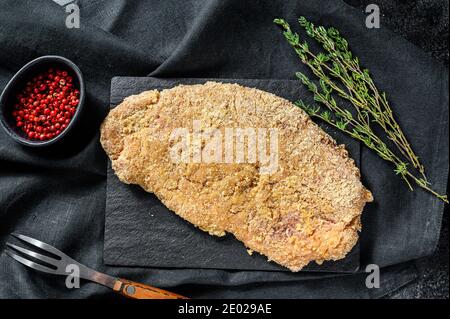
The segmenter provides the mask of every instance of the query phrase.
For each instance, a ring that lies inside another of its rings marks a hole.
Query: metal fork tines
[[[68,266],[74,265],[79,268],[79,276],[81,278],[97,282],[101,284],[112,288],[116,279],[110,276],[91,269],[77,262],[56,248],[43,242],[27,236],[15,233],[10,235],[30,245],[57,257],[57,258],[50,257],[8,242],[6,243],[7,247],[5,251],[12,258],[26,266],[45,273],[61,275],[68,275]],[[44,264],[39,263],[36,261],[42,261]],[[29,258],[29,257],[33,258],[36,262]],[[21,254],[15,253],[20,252]]]
[[[54,247],[42,242],[27,236],[13,233],[12,236],[18,239],[31,245],[39,248],[54,255],[59,257],[59,260],[51,257],[46,256],[8,242],[6,244],[8,248],[6,249],[6,253],[17,261],[31,268],[47,273],[65,275],[66,271],[65,272],[66,267],[69,263],[70,257],[69,257]],[[42,261],[57,268],[54,269],[37,263],[31,260],[27,259],[16,253],[12,249],[16,250],[24,255],[32,257],[37,260]]]

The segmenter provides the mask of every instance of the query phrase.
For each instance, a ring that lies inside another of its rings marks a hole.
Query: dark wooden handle
[[[117,279],[113,290],[127,297],[135,299],[187,299],[189,298],[174,293],[157,288],[139,283],[123,279]]]

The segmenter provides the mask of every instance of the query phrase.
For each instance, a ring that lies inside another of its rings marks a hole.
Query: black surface
[[[448,68],[449,58],[448,40],[449,36],[449,0],[413,0],[409,1],[395,0],[379,0],[375,2],[371,0],[345,0],[363,12],[366,5],[373,3],[379,4],[382,15],[382,25],[390,29],[399,35],[410,41]],[[439,242],[435,251],[431,256],[419,259],[416,264],[419,272],[418,279],[395,292],[387,296],[387,298],[449,298],[449,214],[447,205],[444,213]]]
[[[0,241],[3,245],[11,231],[18,230],[53,244],[78,260],[105,272],[175,290],[193,297],[309,297],[380,297],[395,290],[416,277],[416,268],[410,260],[432,254],[437,240],[441,220],[439,211],[434,209],[429,212],[412,210],[408,216],[399,217],[395,206],[376,215],[369,211],[365,217],[361,255],[363,263],[374,262],[382,266],[381,289],[369,290],[364,286],[365,273],[347,276],[310,273],[292,274],[275,272],[236,272],[212,270],[193,271],[108,267],[102,263],[106,168],[107,162],[98,142],[98,126],[108,110],[109,82],[113,75],[176,77],[204,77],[293,79],[293,73],[300,68],[299,61],[270,22],[275,15],[285,17],[291,22],[302,13],[316,22],[337,25],[349,37],[352,47],[374,74],[376,81],[389,92],[396,110],[408,106],[408,116],[401,114],[402,124],[420,151],[422,143],[417,144],[415,123],[427,123],[434,129],[431,120],[439,119],[448,120],[448,113],[443,115],[429,108],[441,106],[446,113],[448,109],[448,72],[419,49],[385,29],[367,31],[363,26],[365,16],[338,1],[212,1],[80,1],[82,21],[80,30],[65,29],[65,10],[50,1],[19,2],[14,0],[3,0],[0,5],[0,86],[4,86],[18,68],[35,57],[49,53],[64,55],[78,64],[85,75],[88,91],[89,113],[80,123],[79,130],[64,147],[43,151],[30,151],[24,149],[0,133]],[[94,284],[85,284],[76,291],[68,290],[60,278],[53,278],[27,270],[1,254],[0,259],[0,297],[70,297],[111,296],[111,292]],[[403,23],[415,23],[431,1],[401,2],[391,15],[395,20],[396,12],[404,12]],[[436,159],[448,166],[448,150],[445,144]],[[375,185],[373,180],[365,180],[371,189],[386,190],[391,184]],[[391,172],[377,161],[373,167],[363,167],[363,176],[368,169]],[[425,27],[422,38],[430,37],[440,28],[434,28],[427,36]],[[425,159],[430,159],[429,153],[418,153]],[[413,11],[407,10],[412,2],[415,6]],[[395,204],[402,206],[406,202],[399,200]],[[399,183],[394,189],[405,186]]]
[[[379,6],[381,15],[381,27],[389,29],[416,45],[430,56],[448,67],[449,57],[448,43],[449,31],[449,0],[411,0],[407,1],[401,0],[379,0],[375,1],[369,0],[345,0],[345,2],[359,10],[364,12],[367,5],[376,3]]]
[[[216,269],[290,271],[272,262],[267,262],[267,258],[255,253],[250,256],[243,245],[230,234],[224,237],[211,236],[190,224],[171,212],[152,194],[148,194],[139,187],[122,183],[115,175],[109,162],[107,174],[107,191],[106,198],[104,260],[107,265],[128,266]],[[195,84],[216,81],[236,83],[270,92],[294,102],[299,95],[306,95],[306,90],[298,80],[203,79],[160,79],[148,77],[115,77],[111,84],[111,107],[113,108],[127,97],[151,89],[163,90],[181,84]],[[343,272],[356,272],[359,267],[359,243],[344,259],[336,262],[325,262],[321,265],[312,263],[303,269],[306,271]],[[350,156],[355,159],[355,163],[359,166],[360,146],[358,142],[343,134],[323,125],[322,127],[341,144],[345,144]]]
[[[448,67],[449,59],[448,41],[449,33],[448,27],[449,19],[449,0],[413,0],[409,1],[393,0],[346,0],[345,2],[363,12],[366,6],[373,3],[379,5],[382,16],[382,27],[386,27],[418,46],[429,55]],[[391,298],[449,298],[449,238],[448,234],[449,222],[448,206],[447,204],[443,219],[438,246],[432,255],[421,259],[417,261],[419,273],[418,279],[386,297]]]

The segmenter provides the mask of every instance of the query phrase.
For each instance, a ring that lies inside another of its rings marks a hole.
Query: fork
[[[17,233],[12,233],[11,236],[58,257],[58,259],[43,255],[8,242],[6,243],[7,247],[5,251],[12,258],[26,266],[45,273],[67,276],[71,274],[68,270],[68,266],[74,265],[78,267],[79,271],[79,277],[102,285],[111,288],[115,292],[127,297],[135,299],[189,299],[183,296],[167,291],[150,286],[120,278],[116,278],[94,270],[77,262],[56,248],[39,240]],[[51,268],[23,257],[13,251],[15,250],[26,256],[28,256],[52,266],[56,268]]]

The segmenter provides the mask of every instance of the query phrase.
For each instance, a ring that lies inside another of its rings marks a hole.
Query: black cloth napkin
[[[66,11],[52,0],[23,2],[4,0],[0,5],[0,88],[4,87],[9,79],[23,64],[36,57],[47,54],[61,54],[79,65],[85,76],[88,92],[88,99],[84,115],[77,130],[60,146],[40,150],[23,148],[0,131],[0,244],[3,249],[10,232],[18,231],[54,245],[82,263],[110,274],[167,288],[194,297],[226,298],[251,297],[258,298],[379,297],[414,279],[416,274],[412,260],[428,255],[434,250],[439,233],[443,205],[430,196],[425,197],[420,207],[411,206],[412,198],[423,195],[420,190],[397,198],[398,189],[405,187],[392,172],[392,168],[366,150],[362,150],[362,180],[374,193],[377,200],[368,206],[363,217],[364,230],[361,235],[361,265],[373,263],[382,266],[380,289],[366,289],[364,267],[355,275],[307,273],[280,275],[272,272],[209,270],[188,270],[108,267],[103,264],[103,249],[106,171],[106,157],[99,143],[98,127],[109,109],[109,87],[111,78],[116,75],[127,76],[294,79],[294,72],[303,68],[271,20],[276,17],[284,17],[293,23],[302,14],[315,22],[340,28],[351,44],[353,50],[373,73],[378,84],[388,92],[395,110],[401,113],[400,121],[431,174],[430,179],[439,192],[445,192],[448,172],[448,72],[411,44],[385,29],[365,29],[365,16],[340,1],[252,1],[230,0],[190,1],[133,1],[119,0],[97,1],[77,1],[81,9],[81,29],[67,29],[65,25]],[[2,253],[0,257],[0,298],[73,298],[111,296],[112,292],[95,284],[85,282],[80,289],[68,290],[62,279],[34,272],[18,264]],[[365,174],[373,170],[380,174]]]

